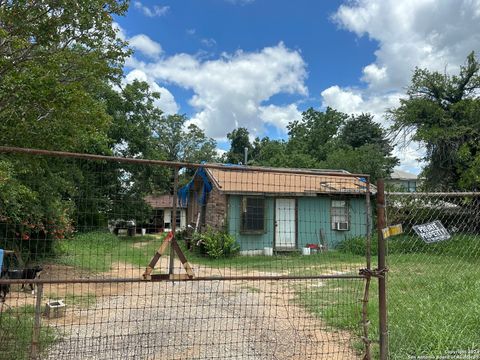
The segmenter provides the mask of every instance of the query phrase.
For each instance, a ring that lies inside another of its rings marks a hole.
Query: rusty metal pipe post
[[[178,184],[179,168],[175,166],[173,170],[174,172],[174,178],[173,195],[172,200],[173,204],[172,205],[171,228],[173,236],[170,247],[169,270],[170,275],[174,273],[174,261],[175,255],[174,246],[172,246],[173,242],[176,242],[176,231],[177,211],[178,193],[177,195],[178,189]]]
[[[56,151],[36,149],[13,147],[0,146],[0,153],[27,154],[31,155],[48,156],[83,159],[101,161],[112,161],[122,163],[140,164],[149,165],[159,165],[174,168],[190,168],[194,169],[201,168],[218,169],[222,170],[226,167],[221,164],[201,164],[181,162],[176,162],[160,160],[153,160],[132,158],[108,156],[83,153],[79,153]],[[320,172],[319,171],[304,169],[282,169],[281,172],[291,174],[320,175],[336,177],[347,177],[356,178],[369,176],[366,174],[359,174],[339,172],[328,170]],[[279,171],[278,168],[265,167],[259,166],[233,166],[228,169],[234,171],[257,171],[275,173]]]
[[[382,230],[386,227],[385,218],[385,198],[384,183],[383,179],[379,179],[377,183],[377,208],[378,252],[378,270],[384,274],[378,277],[379,301],[379,326],[380,356],[380,360],[388,360],[388,338],[387,315],[387,302],[386,285],[387,275],[385,271],[381,271],[386,269],[386,252],[385,241]]]

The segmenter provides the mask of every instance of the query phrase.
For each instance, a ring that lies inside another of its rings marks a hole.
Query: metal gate
[[[369,329],[370,322],[377,324],[376,301],[368,302],[372,276],[383,278],[383,271],[374,270],[371,261],[372,208],[369,197],[377,191],[366,176],[347,172],[268,168],[223,164],[194,164],[26,149],[0,147],[0,246],[3,262],[1,277],[0,348],[3,359],[347,359],[373,358],[378,355],[377,328]]]

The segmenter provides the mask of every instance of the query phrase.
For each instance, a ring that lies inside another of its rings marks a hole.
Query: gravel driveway
[[[72,359],[351,359],[358,358],[351,346],[351,334],[329,328],[319,320],[307,313],[293,302],[293,284],[289,281],[215,281],[196,282],[113,284],[109,287],[117,287],[106,296],[98,297],[96,303],[87,309],[70,307],[66,317],[49,322],[62,332],[60,339],[42,358],[55,360]]]

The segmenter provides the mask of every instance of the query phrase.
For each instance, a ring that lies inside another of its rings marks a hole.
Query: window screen
[[[260,233],[264,232],[265,222],[265,199],[257,197],[244,197],[242,200],[242,231],[247,232]]]
[[[332,229],[337,229],[337,224],[341,223],[344,224],[348,224],[349,220],[348,207],[348,202],[345,200],[332,200],[331,203],[331,223]]]

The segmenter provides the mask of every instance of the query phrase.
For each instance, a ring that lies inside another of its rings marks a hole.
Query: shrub
[[[366,237],[355,237],[349,238],[344,240],[337,245],[336,249],[343,253],[353,254],[363,256],[365,256],[366,252]],[[372,255],[376,254],[376,245],[375,248],[375,253],[373,247],[374,242],[372,239],[372,247],[371,251]]]
[[[478,238],[472,235],[456,234],[451,237],[451,239],[436,243],[428,244],[423,241],[416,235],[405,235],[395,236],[387,240],[387,254],[426,254],[439,255],[456,256],[464,258],[476,258],[480,252],[480,242]],[[341,252],[364,256],[366,253],[366,237],[354,237],[346,239],[337,245],[337,250]],[[372,236],[371,243],[371,255],[376,257],[378,249],[376,236]]]
[[[220,231],[210,228],[209,228],[204,232],[195,234],[194,239],[195,244],[200,253],[204,254],[214,259],[231,257],[238,253],[241,247],[236,243],[235,238],[231,235],[224,231]]]

